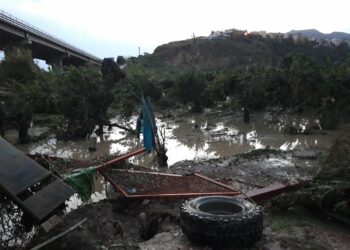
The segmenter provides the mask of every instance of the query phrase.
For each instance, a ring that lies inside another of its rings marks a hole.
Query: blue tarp
[[[142,96],[141,100],[142,104],[142,115],[143,121],[142,126],[144,141],[144,146],[146,149],[149,154],[155,147],[155,141],[154,137],[155,127],[154,118],[152,110],[150,103],[150,101],[146,101],[144,97]]]

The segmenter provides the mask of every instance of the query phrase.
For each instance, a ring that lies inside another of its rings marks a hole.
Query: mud
[[[193,245],[181,231],[179,216],[179,206],[185,200],[149,200],[129,201],[107,195],[110,199],[83,206],[65,216],[63,222],[47,234],[39,236],[30,244],[35,245],[63,231],[69,227],[85,218],[89,219],[78,229],[51,244],[46,249],[212,249],[211,247],[200,245]],[[265,149],[225,158],[206,160],[197,162],[189,161],[178,162],[167,171],[174,173],[188,174],[194,172],[198,172],[227,183],[243,191],[247,191],[281,181],[289,183],[310,179],[316,175],[320,168],[320,163],[323,159],[324,152],[302,153],[290,151],[286,152],[278,150]],[[262,204],[265,208],[264,234],[262,239],[249,249],[350,249],[350,229],[330,220],[322,214],[316,215],[312,212],[299,207],[291,207],[285,210],[272,201]],[[222,249],[241,249],[243,248],[230,246]]]
[[[131,202],[126,200],[119,199],[117,200],[105,200],[98,203],[86,205],[70,213],[65,217],[63,222],[57,226],[48,233],[43,235],[32,241],[31,245],[36,245],[39,241],[43,241],[61,232],[85,218],[89,218],[81,227],[57,241],[42,249],[139,249],[138,243],[142,242],[151,238],[158,233],[178,231],[178,211],[179,201],[168,202],[142,201],[135,201]]]
[[[303,131],[314,124],[315,118],[278,115],[269,115],[262,113],[252,115],[250,124],[244,124],[240,115],[207,110],[205,114],[192,116],[186,114],[175,120],[173,115],[162,115],[156,124],[165,129],[170,167],[160,171],[179,174],[189,174],[197,172],[232,186],[239,190],[246,192],[278,182],[293,183],[308,180],[316,176],[335,137],[350,133],[350,124],[342,124],[340,131],[302,134],[286,134],[284,128],[290,124]],[[67,202],[63,222],[55,227],[48,233],[38,233],[27,247],[36,245],[61,232],[85,218],[89,219],[77,229],[43,249],[212,249],[207,246],[192,244],[181,231],[179,220],[179,208],[182,200],[144,200],[129,202],[119,198],[101,176],[97,176],[95,183],[95,192],[88,203],[84,203],[75,195]],[[350,249],[350,230],[322,214],[318,215],[298,207],[291,206],[287,209],[273,201],[262,204],[265,208],[264,237],[250,249]],[[139,142],[116,127],[101,137],[94,135],[89,139],[77,141],[59,141],[54,136],[26,145],[18,145],[23,151],[33,153],[45,153],[56,156],[81,160],[100,161],[118,153],[129,151],[139,146]],[[153,171],[157,170],[152,157],[136,158],[131,162],[146,166]],[[45,124],[37,124],[44,129],[36,129],[40,138],[40,132],[46,133]],[[96,147],[96,152],[90,152],[88,147]],[[58,172],[66,172],[67,169],[58,169]],[[11,139],[11,130],[6,136]],[[75,169],[69,165],[68,170]],[[132,119],[129,125],[135,124]],[[131,165],[127,167],[139,168]],[[231,246],[226,249],[235,249]],[[35,227],[33,233],[38,231]]]

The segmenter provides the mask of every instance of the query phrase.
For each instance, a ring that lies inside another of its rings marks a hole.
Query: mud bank
[[[36,245],[65,230],[85,218],[88,219],[80,227],[42,249],[211,249],[210,247],[201,245],[193,245],[181,231],[179,217],[179,206],[185,200],[141,200],[132,202],[118,198],[112,198],[84,206],[64,216],[63,221],[46,234],[41,233],[31,242],[31,246]],[[231,185],[244,192],[277,182],[293,183],[310,179],[317,175],[324,157],[324,151],[284,151],[264,149],[230,157],[199,161],[183,161],[171,166],[168,172],[186,174],[198,172]],[[350,249],[350,230],[322,215],[318,215],[299,207],[291,207],[286,210],[274,205],[274,200],[262,204],[265,208],[264,234],[262,239],[249,249]],[[236,249],[231,246],[225,249]]]

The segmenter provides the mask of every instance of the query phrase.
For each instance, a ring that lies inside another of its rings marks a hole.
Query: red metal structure
[[[99,171],[113,187],[122,197],[129,198],[140,198],[144,199],[159,198],[182,198],[213,195],[221,195],[234,196],[242,193],[233,188],[204,176],[198,174],[188,175],[180,175],[164,173],[139,171],[119,169],[106,169]]]
[[[106,168],[114,165],[120,162],[127,160],[129,158],[146,152],[146,150],[145,148],[141,148],[137,150],[120,156],[116,158],[101,164],[95,168],[101,172],[102,170]]]
[[[155,172],[129,170],[112,168],[111,167],[132,157],[146,152],[146,148],[141,148],[131,152],[120,156],[97,166],[96,168],[120,195],[125,198],[141,199],[160,198],[187,198],[201,196],[219,195],[247,197],[255,201],[261,201],[284,192],[296,189],[302,186],[303,182],[292,185],[287,185],[280,183],[276,183],[264,188],[254,190],[246,194],[244,194],[230,186],[197,173],[184,176],[175,174]],[[76,161],[82,167],[91,165],[92,163]],[[53,159],[57,157],[44,156]],[[31,155],[30,157],[35,159],[36,156]]]

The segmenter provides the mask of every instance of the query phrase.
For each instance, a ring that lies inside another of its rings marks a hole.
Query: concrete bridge
[[[57,38],[9,14],[1,10],[0,11],[0,50],[4,50],[6,47],[15,46],[22,46],[31,49],[33,57],[38,59],[45,60],[47,64],[61,68],[66,65],[72,65],[79,66],[87,63],[91,63],[100,65],[103,61],[101,59],[96,57],[91,54],[77,48],[72,45]]]

